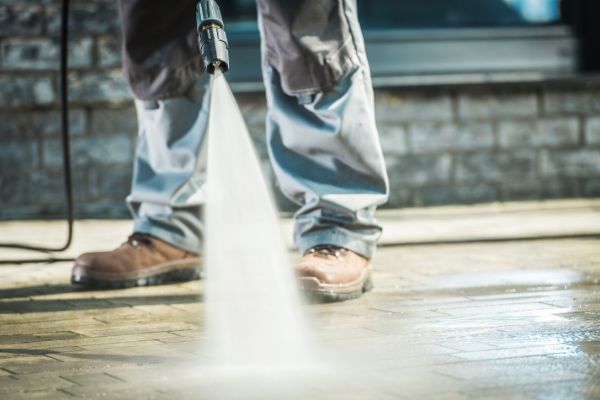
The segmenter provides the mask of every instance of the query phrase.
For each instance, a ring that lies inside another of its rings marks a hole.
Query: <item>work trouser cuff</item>
[[[198,255],[201,252],[203,244],[199,239],[186,237],[155,225],[151,221],[144,219],[136,219],[134,222],[134,232],[144,233],[153,236],[181,249]]]
[[[332,228],[303,234],[295,238],[296,244],[301,254],[318,245],[332,245],[342,247],[352,251],[366,258],[372,258],[376,250],[377,245],[375,241],[365,241],[364,235],[352,232],[346,229],[335,227]]]

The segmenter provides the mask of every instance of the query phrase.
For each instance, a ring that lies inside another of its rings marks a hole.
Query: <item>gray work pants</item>
[[[375,207],[387,201],[388,182],[374,118],[372,86],[362,38],[358,25],[355,8],[351,0],[308,1],[259,0],[264,78],[268,101],[267,136],[270,157],[280,188],[285,195],[301,207],[295,216],[295,242],[301,253],[318,244],[332,244],[348,248],[367,257],[372,257],[381,230],[374,218]],[[202,153],[208,113],[206,77],[202,76],[195,48],[191,45],[189,31],[182,29],[167,42],[156,41],[155,48],[135,51],[135,26],[143,26],[136,13],[147,0],[121,0],[121,6],[124,28],[125,70],[136,97],[139,131],[132,190],[127,200],[134,214],[136,231],[149,233],[187,250],[198,253],[202,244],[202,227],[199,209],[202,202],[205,175]]]

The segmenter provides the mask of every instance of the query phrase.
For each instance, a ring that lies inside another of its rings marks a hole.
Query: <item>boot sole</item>
[[[76,285],[85,286],[93,288],[106,289],[121,289],[142,286],[148,286],[190,281],[200,279],[201,275],[201,270],[195,262],[194,265],[182,266],[175,268],[164,269],[156,273],[145,276],[141,276],[121,279],[104,279],[88,275],[71,275],[71,284]]]
[[[359,298],[362,294],[374,289],[370,272],[364,281],[352,285],[344,286],[323,285],[315,278],[300,278],[300,282],[302,291],[309,301],[323,303],[339,302]]]

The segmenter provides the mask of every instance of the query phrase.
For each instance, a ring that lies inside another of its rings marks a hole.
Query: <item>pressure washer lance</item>
[[[208,73],[214,74],[216,68],[220,68],[223,73],[228,71],[229,66],[228,43],[219,7],[215,0],[200,0],[197,5],[196,14],[196,18],[198,37],[198,45],[205,68]]]

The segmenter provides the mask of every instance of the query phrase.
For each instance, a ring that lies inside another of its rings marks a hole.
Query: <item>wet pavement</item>
[[[322,364],[311,371],[255,371],[255,375],[220,374],[205,367],[210,357],[202,346],[204,335],[202,282],[114,291],[77,291],[68,284],[69,263],[0,265],[0,399],[104,397],[111,399],[291,398],[362,399],[430,398],[443,399],[600,399],[600,236],[594,237],[594,223],[600,220],[600,201],[560,202],[382,212],[381,217],[387,232],[375,262],[375,290],[356,301],[334,304],[306,304]],[[119,243],[128,233],[129,223],[121,221],[79,223],[73,254],[84,249],[107,248]],[[0,223],[0,239],[57,240],[64,230],[62,223]],[[6,251],[1,258],[33,255]],[[415,238],[436,243],[417,244]],[[42,239],[31,232],[43,232]]]

